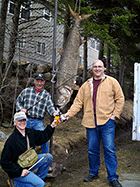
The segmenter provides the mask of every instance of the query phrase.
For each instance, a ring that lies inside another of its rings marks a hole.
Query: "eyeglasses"
[[[20,123],[21,122],[26,122],[26,119],[20,119],[22,120],[18,120],[16,121]]]
[[[104,67],[102,66],[93,66],[94,70],[95,69],[99,68],[100,69]]]

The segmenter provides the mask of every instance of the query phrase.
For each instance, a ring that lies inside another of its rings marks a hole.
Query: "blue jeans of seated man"
[[[98,172],[100,165],[100,138],[101,138],[103,146],[104,152],[104,157],[108,175],[107,179],[111,182],[114,179],[118,179],[119,176],[116,174],[117,166],[117,160],[116,153],[114,145],[114,141],[115,127],[114,120],[110,119],[108,120],[106,124],[98,126],[97,127],[96,116],[95,118],[95,122],[96,128],[86,128],[88,145],[89,164],[89,169],[90,167],[89,174],[96,176],[98,176]]]
[[[44,187],[45,184],[44,181],[43,181],[46,176],[48,172],[48,170],[52,161],[52,157],[53,158],[51,154],[47,153],[47,154],[38,154],[38,160],[42,158],[45,155],[47,156],[41,160],[38,164],[31,169],[29,174],[24,177],[20,177],[14,178],[14,181],[15,187]],[[36,169],[38,168],[37,172],[35,173],[31,172]]]
[[[27,123],[26,127],[29,128],[42,131],[45,129],[44,125],[42,120],[38,119],[27,118]],[[41,153],[48,153],[49,151],[49,142],[46,143],[42,145],[41,146]]]

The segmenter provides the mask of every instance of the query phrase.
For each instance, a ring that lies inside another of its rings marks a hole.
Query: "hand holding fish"
[[[51,124],[50,126],[53,128],[54,128],[59,125],[60,121],[60,119],[55,119]]]
[[[66,120],[69,120],[70,117],[69,116],[66,112],[65,114],[62,115],[64,115]]]

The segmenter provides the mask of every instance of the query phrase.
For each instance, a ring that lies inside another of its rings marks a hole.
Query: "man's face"
[[[15,125],[18,130],[21,131],[25,130],[26,125],[27,123],[26,119],[23,119],[18,121],[17,119],[14,123]]]
[[[34,79],[35,89],[40,90],[42,90],[44,86],[45,82],[45,80],[37,79],[38,80]]]
[[[92,69],[93,75],[95,79],[101,79],[104,75],[104,67],[102,62],[101,61],[98,61],[94,62]]]

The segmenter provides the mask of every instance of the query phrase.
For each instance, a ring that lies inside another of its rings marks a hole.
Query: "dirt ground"
[[[106,178],[107,174],[104,161],[103,154],[102,145],[101,148],[101,164],[99,172],[99,179],[96,180],[89,183],[87,183],[83,182],[83,180],[88,174],[89,169],[88,164],[87,143],[84,139],[80,141],[78,145],[74,145],[76,146],[70,151],[70,155],[64,160],[63,165],[66,169],[66,171],[64,171],[55,178],[51,180],[47,179],[52,183],[51,187],[63,187],[65,186],[70,187],[74,186],[81,187],[87,186],[89,187],[93,186],[100,187],[106,187],[110,186]],[[124,132],[119,136],[115,139],[116,152],[118,160],[118,167],[117,172],[120,176],[121,173],[127,173],[140,174],[140,164],[139,160],[140,156],[140,142],[135,142],[131,140],[131,133],[130,131],[128,132]],[[122,180],[120,177],[120,181]]]
[[[51,187],[82,187],[86,186],[91,187],[91,186],[102,187],[108,187],[109,184],[106,178],[107,174],[104,161],[102,145],[101,143],[101,164],[99,172],[99,179],[88,183],[83,182],[83,180],[88,174],[89,169],[88,164],[87,142],[85,133],[85,129],[81,125],[81,121],[82,113],[78,113],[75,117],[71,118],[68,122],[60,124],[56,129],[53,138],[53,148],[52,146],[53,161],[52,165],[53,169],[53,178],[46,178],[46,182],[47,181],[51,182]],[[117,174],[126,173],[140,174],[140,164],[139,160],[140,156],[140,142],[136,141],[132,141],[131,128],[133,124],[126,124],[124,129],[121,128],[117,130],[115,141],[116,152],[118,160],[118,165]],[[7,187],[7,176],[0,167],[0,187]],[[12,129],[6,129],[1,127],[0,130],[5,132],[8,136],[11,133]],[[4,143],[5,142],[0,142],[0,152],[2,148]],[[47,121],[45,121],[45,124],[50,123]],[[120,177],[120,181],[122,180]]]

